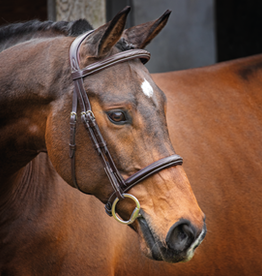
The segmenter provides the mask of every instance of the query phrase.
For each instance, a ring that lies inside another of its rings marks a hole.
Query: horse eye
[[[128,122],[128,118],[127,117],[126,112],[119,110],[113,110],[115,111],[111,111],[107,112],[108,117],[111,122],[117,124],[124,124]]]

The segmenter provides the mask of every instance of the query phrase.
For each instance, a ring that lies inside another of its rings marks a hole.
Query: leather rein
[[[70,60],[72,77],[74,84],[74,88],[72,106],[72,111],[70,115],[70,146],[71,169],[72,177],[75,187],[83,193],[87,194],[85,191],[81,190],[76,181],[75,164],[75,156],[76,148],[75,139],[77,116],[77,104],[79,101],[81,112],[81,119],[88,133],[95,148],[103,163],[105,172],[114,190],[105,206],[105,209],[108,215],[112,216],[121,223],[130,224],[139,216],[140,205],[138,200],[132,195],[126,193],[129,189],[145,179],[163,169],[173,166],[182,165],[183,160],[180,156],[175,154],[159,160],[140,170],[125,180],[123,178],[119,172],[109,152],[105,141],[96,122],[95,116],[92,110],[91,105],[83,84],[83,78],[100,71],[106,68],[122,62],[138,58],[145,64],[150,58],[150,53],[145,50],[139,49],[133,49],[120,52],[97,62],[93,63],[81,70],[79,66],[79,48],[84,39],[93,32],[93,30],[77,37],[72,43],[70,49]],[[128,197],[135,201],[136,207],[128,221],[124,221],[116,215],[115,207],[118,201],[121,200]]]

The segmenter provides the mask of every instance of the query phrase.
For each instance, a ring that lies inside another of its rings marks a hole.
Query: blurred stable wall
[[[110,20],[118,9],[119,10],[126,5],[131,5],[133,8],[133,14],[131,15],[132,25],[140,24],[158,18],[167,9],[173,10],[167,24],[161,32],[147,48],[151,52],[152,57],[147,66],[151,73],[157,72],[161,72],[198,67],[215,63],[216,59],[215,34],[214,1],[212,0],[149,0],[110,0],[106,2],[108,3],[107,16]]]
[[[19,22],[37,18],[41,20],[73,20],[81,17],[85,17],[96,27],[111,19],[120,10],[127,5],[132,6],[132,11],[128,19],[127,27],[150,21],[158,17],[167,9],[173,10],[172,11],[168,24],[147,48],[152,53],[152,58],[147,66],[151,72],[161,72],[191,68],[208,65],[217,62],[255,54],[262,52],[262,37],[261,33],[262,19],[262,0],[256,0],[136,0],[7,0],[9,1],[0,0],[0,25],[16,22]]]
[[[216,62],[215,35],[214,2],[213,0],[153,0],[133,0],[134,8],[134,23],[139,24],[153,19],[158,17],[167,9],[173,10],[166,26],[163,30],[148,47],[152,55],[152,59],[148,64],[149,72],[163,72],[202,66],[212,64]]]

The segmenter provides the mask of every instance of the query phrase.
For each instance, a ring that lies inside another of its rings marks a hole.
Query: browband
[[[142,49],[132,49],[117,53],[111,56],[91,64],[82,69],[79,66],[79,48],[84,39],[94,31],[92,30],[76,38],[72,43],[70,49],[70,61],[72,73],[72,78],[74,82],[74,89],[72,105],[72,110],[70,118],[70,153],[72,177],[75,187],[85,194],[85,191],[81,190],[76,181],[75,168],[75,152],[76,150],[75,139],[77,107],[77,103],[79,100],[81,111],[81,119],[90,136],[91,140],[99,155],[104,165],[104,169],[114,190],[105,206],[107,214],[112,215],[112,204],[115,199],[124,199],[124,193],[143,180],[163,169],[167,168],[171,166],[181,165],[184,161],[180,156],[175,154],[159,160],[140,170],[125,180],[123,178],[119,172],[109,152],[105,141],[100,131],[93,113],[89,99],[83,85],[83,78],[87,76],[98,72],[106,68],[122,62],[138,58],[145,64],[150,58],[150,53]]]

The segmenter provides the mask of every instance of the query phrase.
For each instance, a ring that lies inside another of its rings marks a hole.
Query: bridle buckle
[[[81,112],[81,115],[86,115],[90,114],[92,118],[96,119],[95,118],[95,116],[93,112],[91,111],[93,110],[89,110]]]

